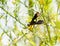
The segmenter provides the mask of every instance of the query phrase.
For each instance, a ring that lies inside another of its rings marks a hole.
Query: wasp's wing
[[[43,22],[43,20],[39,20],[39,21],[35,23],[37,24],[42,24]]]

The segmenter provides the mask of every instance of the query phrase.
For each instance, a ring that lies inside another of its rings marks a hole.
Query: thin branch
[[[6,12],[6,14],[8,14],[9,15],[22,25],[25,27],[27,27],[16,18],[10,14],[7,10],[2,7],[0,7],[2,10]]]
[[[20,36],[17,38],[15,39],[17,39],[16,42],[16,43],[21,40],[21,39],[27,35],[27,33],[24,33],[26,34],[22,34],[24,35],[20,37]]]
[[[8,31],[6,31],[1,27],[0,27],[7,36],[12,40],[8,34]]]
[[[43,8],[40,10],[42,10],[41,13],[42,11],[42,16],[44,20],[44,22],[46,26],[48,34],[49,40],[51,40],[49,28],[48,30],[48,26],[49,27],[47,22],[46,24],[46,21],[43,15]],[[47,19],[47,21],[48,21],[48,20]]]

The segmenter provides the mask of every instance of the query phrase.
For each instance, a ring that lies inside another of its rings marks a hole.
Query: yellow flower
[[[44,4],[44,0],[39,0],[39,2],[42,6]]]

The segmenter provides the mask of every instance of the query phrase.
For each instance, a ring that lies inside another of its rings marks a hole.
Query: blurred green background
[[[0,0],[0,46],[60,46],[60,0]],[[27,26],[32,19],[36,12],[39,12],[40,14],[40,16],[36,19],[38,20],[42,20],[45,22],[43,23],[38,25],[37,23],[37,25]]]

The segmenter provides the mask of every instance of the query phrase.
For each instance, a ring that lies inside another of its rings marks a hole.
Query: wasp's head
[[[41,15],[39,14],[41,13],[37,12],[36,11],[37,17]]]

